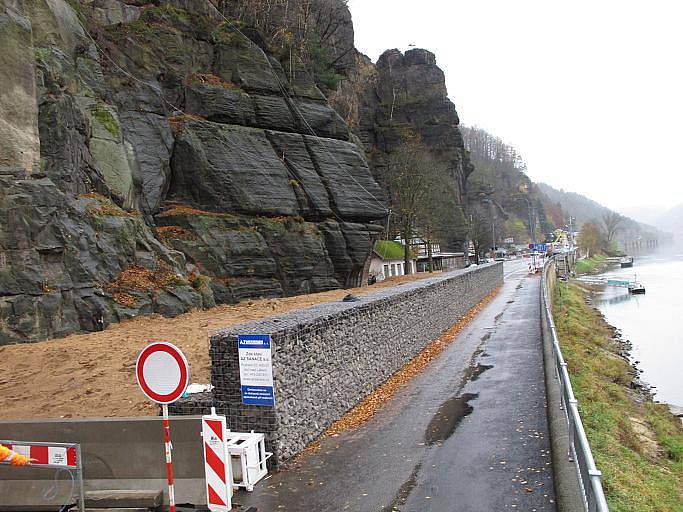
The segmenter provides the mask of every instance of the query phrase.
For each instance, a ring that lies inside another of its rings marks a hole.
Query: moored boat
[[[621,258],[620,263],[621,268],[626,268],[633,267],[633,263],[634,261],[633,257],[625,257]]]
[[[634,294],[645,294],[646,292],[644,285],[638,282],[633,282],[628,285],[628,287],[629,293]]]

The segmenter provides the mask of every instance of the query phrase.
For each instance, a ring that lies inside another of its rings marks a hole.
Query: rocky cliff
[[[174,315],[192,308],[254,297],[305,293],[359,284],[368,255],[386,212],[379,187],[371,174],[362,149],[351,141],[349,129],[310,78],[300,72],[289,80],[273,50],[249,27],[224,20],[211,2],[175,0],[154,2],[126,1],[6,0],[0,13],[1,96],[0,149],[0,343],[37,340],[81,330],[94,330],[128,317],[152,313]]]
[[[337,0],[302,2],[273,1],[270,10],[259,10],[260,3],[190,0],[3,0],[0,16],[0,276],[0,343],[38,340],[84,330],[95,330],[129,317],[154,313],[171,316],[195,308],[256,297],[292,295],[360,284],[374,241],[382,231],[388,210],[381,185],[382,167],[407,135],[419,137],[449,175],[449,195],[461,202],[470,167],[458,128],[458,119],[433,54],[423,50],[385,52],[376,65],[353,49],[353,26],[345,2]],[[454,232],[444,245],[459,248],[464,236]],[[305,48],[299,58],[292,48]]]
[[[437,215],[449,225],[439,239],[443,248],[457,251],[463,250],[467,229],[462,207],[465,201],[467,179],[473,170],[459,127],[460,122],[454,105],[448,97],[443,70],[438,67],[435,54],[423,49],[413,49],[403,53],[395,49],[383,53],[375,64],[358,52],[354,53],[353,63],[340,69],[346,78],[331,95],[331,101],[337,110],[347,121],[363,145],[374,176],[384,186],[383,179],[388,161],[407,141],[417,140],[421,148],[429,153],[432,161],[445,175],[440,184],[445,187],[444,198],[432,207],[451,210]]]

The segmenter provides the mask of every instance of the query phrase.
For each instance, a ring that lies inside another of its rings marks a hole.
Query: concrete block
[[[158,508],[162,503],[163,494],[161,490],[99,490],[97,491],[88,491],[85,495],[85,503],[87,508],[96,509],[108,509],[115,508],[119,509],[134,508]]]

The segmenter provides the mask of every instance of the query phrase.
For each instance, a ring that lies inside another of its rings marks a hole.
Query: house
[[[433,271],[447,271],[466,267],[465,254],[462,252],[450,252],[442,251],[439,243],[431,243],[431,248],[433,267]],[[417,249],[417,272],[423,272],[429,271],[429,251],[428,242],[421,238],[417,237],[411,241],[411,245]]]
[[[398,242],[387,240],[380,240],[375,242],[370,261],[369,276],[375,278],[377,282],[383,280],[389,277],[406,275],[404,257],[405,246]],[[415,258],[411,258],[409,263],[411,267],[408,273],[414,273],[417,268],[417,262]]]

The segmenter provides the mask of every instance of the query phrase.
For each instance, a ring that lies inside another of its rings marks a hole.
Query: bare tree
[[[492,245],[492,231],[488,216],[479,208],[475,208],[471,214],[470,231],[470,238],[474,247],[475,259],[475,263],[479,264],[481,255]]]
[[[434,161],[430,154],[416,138],[412,138],[408,142],[404,142],[398,149],[389,156],[382,181],[387,187],[393,211],[399,223],[401,236],[406,243],[404,261],[406,273],[410,273],[411,243],[415,233],[420,212],[424,209],[424,202],[427,196],[430,185],[430,178],[435,167]]]
[[[617,233],[622,229],[625,217],[616,212],[610,211],[602,214],[602,222],[605,234],[605,238],[608,245],[612,243]]]

